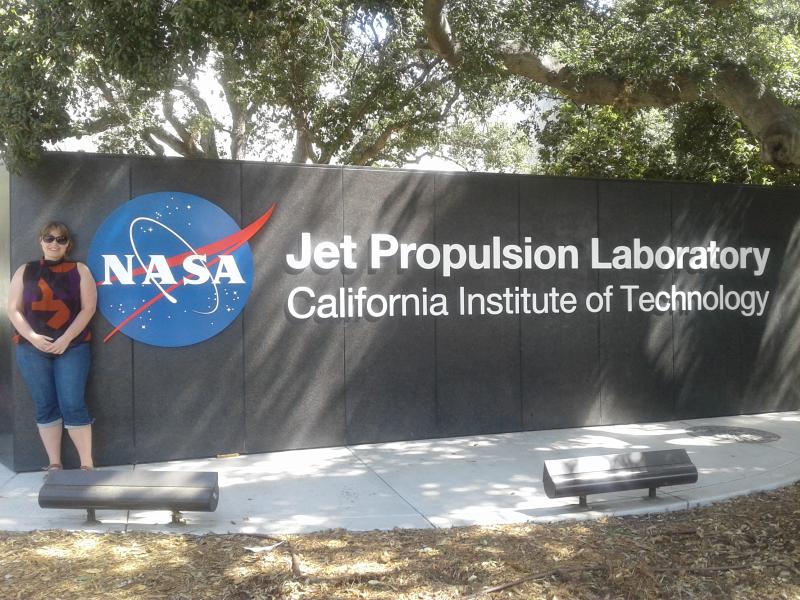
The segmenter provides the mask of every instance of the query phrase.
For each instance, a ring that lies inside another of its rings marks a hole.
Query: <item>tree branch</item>
[[[364,120],[365,116],[372,110],[375,104],[375,99],[386,89],[390,75],[383,71],[387,61],[388,49],[395,36],[395,32],[391,31],[386,35],[379,52],[379,58],[375,70],[382,73],[378,79],[360,103],[356,106],[350,100],[352,96],[352,87],[342,94],[348,105],[348,115],[344,125],[334,141],[321,149],[319,163],[328,164],[333,156],[343,147],[350,143],[353,139],[353,129]],[[355,79],[350,79],[351,86]]]
[[[144,134],[150,136],[154,139],[164,144],[182,156],[189,157],[202,157],[202,155],[196,147],[189,147],[180,139],[160,127],[151,126],[144,129]]]
[[[502,60],[508,72],[555,89],[568,98],[580,104],[607,105],[628,108],[664,108],[680,103],[707,99],[725,106],[734,112],[761,144],[763,161],[779,167],[800,166],[800,112],[788,106],[756,79],[741,65],[721,65],[715,78],[711,82],[703,81],[703,86],[688,73],[675,74],[670,80],[653,81],[635,84],[626,78],[601,72],[578,74],[570,67],[549,56],[541,57],[508,44],[501,52]],[[452,38],[443,13],[446,0],[425,0],[423,10],[429,46],[452,65],[460,64],[463,59],[456,43]],[[704,0],[712,9],[727,8],[737,0]]]
[[[130,122],[130,117],[126,112],[114,109],[106,111],[94,120],[88,120],[76,125],[71,128],[71,135],[79,138],[85,135],[92,135],[106,131],[114,127],[124,125]]]
[[[702,91],[697,83],[688,75],[678,75],[669,83],[653,82],[645,86],[632,86],[623,78],[602,74],[589,74],[576,78],[570,69],[548,57],[540,58],[528,53],[504,53],[504,61],[509,71],[553,88],[579,104],[595,104],[631,108],[653,107],[664,108],[680,103],[709,99],[732,110],[761,144],[763,161],[779,167],[800,166],[800,113],[784,103],[740,65],[725,65],[719,69],[717,77]]]
[[[391,124],[382,131],[375,142],[362,148],[354,148],[350,155],[350,159],[347,163],[359,166],[364,166],[374,161],[382,150],[385,148],[392,134],[394,133],[398,126],[397,124]]]
[[[786,105],[770,90],[754,78],[746,68],[739,65],[726,65],[719,72],[714,85],[710,88],[709,95],[713,100],[733,111],[760,142],[762,161],[781,167],[800,166],[800,112]]]
[[[153,137],[150,131],[144,131],[142,134],[142,138],[144,142],[156,156],[163,156],[165,152],[163,146],[156,141]]]
[[[100,90],[101,95],[106,102],[110,105],[117,105],[118,102],[111,88],[105,80],[110,79],[97,62],[94,60],[87,64],[87,78],[89,82]]]
[[[117,101],[110,87],[99,77],[94,79],[93,83],[97,86],[100,91],[102,96],[106,102],[112,105],[116,105]]]
[[[428,150],[414,157],[414,159],[410,159],[406,162],[420,164],[422,160],[427,157],[433,158],[437,158],[451,162],[465,171],[469,171],[470,169],[469,165],[463,164],[454,158],[443,153],[439,153],[434,151]]]
[[[202,157],[203,153],[201,149],[197,147],[193,137],[174,113],[174,100],[170,92],[166,92],[163,98],[162,105],[165,118],[180,137],[176,138],[166,133],[163,129],[159,128],[153,135],[183,156],[190,157]],[[165,133],[169,138],[163,138]],[[176,147],[175,142],[181,146]]]
[[[93,135],[130,122],[131,118],[127,104],[119,100],[112,89],[105,80],[101,69],[95,62],[88,67],[87,78],[89,85],[96,87],[99,91],[101,96],[109,106],[101,108],[97,117],[91,120],[86,120],[72,127],[72,135],[79,138],[84,135]]]
[[[630,81],[622,77],[601,73],[589,73],[578,76],[572,69],[549,56],[538,57],[531,53],[516,51],[509,47],[502,54],[504,63],[509,72],[556,89],[565,96],[580,104],[596,104],[630,108],[641,107],[652,107],[665,108],[681,102],[690,102],[702,99],[697,85],[688,75],[677,75],[672,81],[664,82],[658,81],[643,85],[635,85]]]
[[[321,157],[314,152],[312,136],[307,123],[302,117],[295,115],[295,129],[296,135],[295,146],[293,153],[292,162],[305,163],[310,159],[312,163],[318,163],[322,162]]]
[[[426,32],[431,48],[452,66],[458,66],[463,60],[459,45],[453,41],[449,25],[444,12],[445,0],[423,0],[423,14]]]
[[[218,159],[219,157],[217,149],[214,123],[214,119],[209,106],[201,96],[197,88],[190,83],[185,82],[177,85],[175,89],[181,92],[189,98],[195,106],[202,117],[206,120],[201,129],[201,134],[200,145],[206,157],[214,159]]]
[[[295,143],[291,160],[291,162],[304,164],[308,161],[309,157],[307,150],[307,146],[299,130],[295,130]]]
[[[235,86],[236,78],[233,71],[239,67],[226,55],[217,60],[218,81],[222,87],[232,120],[230,150],[232,160],[243,158],[247,154],[249,140],[253,127],[252,118],[255,111],[255,106],[247,101],[242,99]]]

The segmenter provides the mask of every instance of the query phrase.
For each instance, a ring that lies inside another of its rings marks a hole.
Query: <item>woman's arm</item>
[[[65,332],[61,336],[51,343],[48,352],[55,354],[61,354],[66,351],[69,345],[86,327],[94,314],[96,310],[97,293],[96,284],[88,267],[82,263],[76,263],[80,276],[81,309]]]
[[[23,294],[23,277],[26,265],[22,265],[13,275],[10,285],[7,314],[12,324],[18,333],[27,340],[35,347],[41,351],[48,352],[51,346],[52,338],[36,333],[29,324],[24,317]]]

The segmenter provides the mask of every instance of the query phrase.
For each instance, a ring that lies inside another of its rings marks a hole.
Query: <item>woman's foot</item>
[[[94,466],[82,465],[80,466],[80,470],[85,471],[90,471],[94,469]]]
[[[57,471],[61,471],[63,468],[62,464],[58,463],[52,463],[42,469],[46,471],[45,478],[46,479],[49,475],[51,473]]]

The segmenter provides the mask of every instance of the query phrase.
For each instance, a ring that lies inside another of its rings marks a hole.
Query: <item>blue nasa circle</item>
[[[241,231],[236,222],[218,206],[198,196],[177,192],[158,192],[138,196],[116,209],[97,230],[89,250],[88,265],[98,284],[98,309],[115,328],[122,325],[120,332],[140,342],[160,347],[182,347],[204,341],[219,333],[234,321],[244,307],[250,292],[253,278],[252,252],[246,242],[235,250],[226,249],[207,255],[206,262],[195,256],[201,248],[237,235]],[[184,255],[189,256],[190,263],[169,264],[169,260]],[[130,317],[140,309],[140,314]]]

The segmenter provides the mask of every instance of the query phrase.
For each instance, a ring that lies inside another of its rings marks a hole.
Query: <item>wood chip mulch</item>
[[[800,483],[788,487],[682,512],[544,525],[528,524],[445,529],[356,532],[333,530],[313,534],[280,536],[218,535],[199,536],[134,532],[100,534],[62,531],[0,532],[0,599],[216,599],[229,600],[306,599],[482,599],[505,598],[556,599],[739,598],[743,599],[800,598]]]

